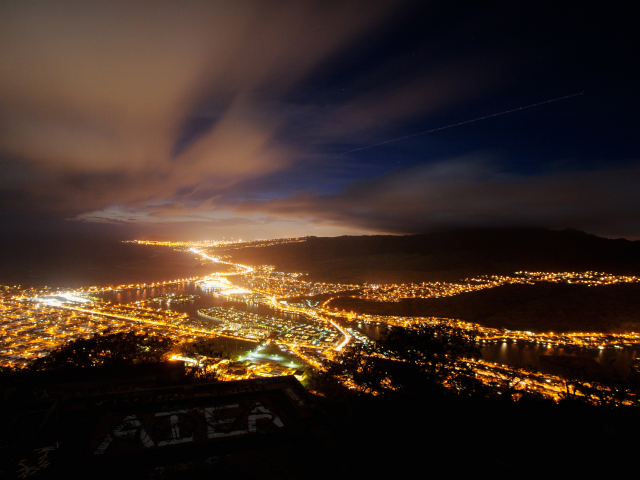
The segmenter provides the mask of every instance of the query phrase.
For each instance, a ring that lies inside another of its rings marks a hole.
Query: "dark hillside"
[[[621,239],[607,239],[573,230],[558,231],[542,229],[478,229],[452,232],[402,236],[348,236],[329,238],[310,237],[306,242],[228,251],[237,262],[252,264],[272,264],[285,271],[308,273],[310,280],[349,283],[383,283],[433,281],[449,281],[476,275],[512,273],[517,270],[542,271],[603,271],[616,274],[640,274],[640,242]]]
[[[533,285],[510,285],[448,297],[427,299],[406,299],[399,302],[378,302],[342,297],[331,302],[331,307],[362,313],[385,315],[420,316],[433,316],[460,319],[491,327],[518,330],[568,332],[640,332],[640,284],[621,284],[593,287],[571,284],[538,283]]]

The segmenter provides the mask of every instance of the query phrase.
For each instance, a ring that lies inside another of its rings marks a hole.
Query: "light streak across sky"
[[[455,127],[507,114],[562,100],[582,95],[585,93],[583,92],[573,94],[521,107],[468,120],[433,129],[412,134],[392,139],[366,146],[357,148],[340,153],[342,155],[351,153],[362,150],[367,149],[386,144],[395,142],[414,137],[431,133],[438,131]]]

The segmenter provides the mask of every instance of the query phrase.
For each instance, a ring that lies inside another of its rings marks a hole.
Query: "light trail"
[[[59,308],[113,318],[117,318],[134,322],[151,324],[156,326],[172,328],[183,334],[197,333],[212,337],[222,337],[251,342],[258,343],[257,340],[242,337],[242,338],[223,334],[193,327],[184,328],[178,325],[173,325],[169,323],[134,317],[105,312],[98,310],[85,309],[63,305],[56,305],[51,308]]]
[[[330,319],[321,317],[318,313],[313,311],[309,312],[304,309],[298,309],[290,307],[286,307],[276,302],[276,296],[271,296],[270,298],[271,302],[275,309],[279,309],[296,313],[303,315],[309,315],[321,321],[325,321],[330,323],[338,330],[342,333],[345,338],[341,344],[334,348],[335,351],[339,351],[343,348],[348,344],[352,337],[352,336],[337,323]]]
[[[246,270],[240,273],[244,274],[252,272],[254,268],[247,266],[223,261],[218,258],[209,256],[202,252],[194,248],[191,248],[191,251],[202,256],[204,258],[214,262],[219,263],[230,265],[239,268]],[[238,272],[232,272],[228,273],[216,273],[216,276],[225,276],[238,275]]]
[[[282,343],[290,347],[292,352],[305,362],[309,364],[318,369],[323,370],[324,367],[321,363],[310,357],[309,357],[300,351],[300,345]]]
[[[431,133],[438,131],[455,127],[462,125],[471,123],[523,110],[554,102],[559,101],[578,96],[583,95],[584,91],[579,93],[573,94],[521,107],[472,119],[441,127],[404,136],[370,145],[353,149],[340,153],[342,155],[351,153],[362,150],[367,149],[386,144],[395,142],[414,137]]]
[[[310,314],[314,317],[329,322],[342,333],[345,338],[342,343],[335,348],[336,351],[339,351],[347,345],[352,338],[350,334],[334,321],[329,319],[324,319],[320,317],[314,312],[301,311],[291,307],[286,307],[276,302],[275,296],[270,296],[270,300],[275,309],[282,310],[302,314]],[[202,252],[192,247],[191,251],[207,259],[218,263],[222,263],[246,270],[242,274],[253,272],[253,267],[221,261],[219,258],[209,256]],[[218,275],[234,275],[238,273],[231,274],[215,274]]]
[[[341,351],[343,347],[347,345],[351,339],[352,338],[350,334],[335,322],[334,321],[330,319],[325,319],[328,321],[344,335],[345,337],[344,341],[334,349],[337,351]]]

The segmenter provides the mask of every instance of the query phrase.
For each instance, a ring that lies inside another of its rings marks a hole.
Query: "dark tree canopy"
[[[154,363],[159,362],[164,354],[174,345],[174,341],[169,338],[145,334],[139,334],[130,331],[111,334],[97,334],[89,338],[76,340],[56,349],[46,356],[38,359],[31,365],[31,370],[55,370],[69,368],[82,368],[99,366],[114,367],[143,363]]]
[[[360,392],[380,395],[404,393],[408,394],[436,392],[451,389],[458,391],[473,390],[476,383],[472,369],[467,366],[463,359],[480,358],[480,353],[472,338],[460,330],[440,325],[422,325],[415,329],[395,328],[390,329],[375,346],[349,346],[337,357],[326,363],[326,377],[348,379],[350,386]]]
[[[417,381],[424,384],[431,389],[450,384],[457,376],[469,374],[462,359],[480,358],[480,352],[472,337],[461,330],[441,325],[434,326],[422,325],[414,329],[408,329],[394,328],[388,331],[380,343],[381,347],[385,353],[407,365],[405,369]],[[397,387],[401,388],[405,382],[400,381]]]
[[[240,356],[239,352],[223,350],[215,346],[213,342],[202,341],[193,343],[181,345],[180,352],[186,357],[198,360],[199,365],[185,365],[187,375],[195,379],[202,380],[211,381],[219,379],[220,375],[226,373],[233,362]]]
[[[640,374],[634,367],[629,375],[623,376],[618,373],[610,361],[610,366],[613,371],[609,374],[589,374],[585,367],[569,365],[565,366],[563,374],[564,380],[564,389],[560,394],[563,403],[584,403],[603,407],[640,406]]]

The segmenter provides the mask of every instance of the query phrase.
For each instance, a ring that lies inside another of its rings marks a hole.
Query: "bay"
[[[31,237],[4,239],[0,243],[0,284],[67,287],[141,284],[204,276],[216,272],[216,266],[198,267],[199,259],[193,252],[181,252],[169,247],[147,246],[107,239],[65,236]],[[506,342],[481,346],[483,359],[493,362],[537,369],[545,373],[562,374],[562,369],[557,365],[541,360],[541,356],[575,356],[590,359],[601,365],[604,370],[625,375],[630,372],[629,365],[640,353],[635,349],[596,349],[561,347]],[[174,285],[150,288],[133,289],[103,293],[101,297],[114,303],[130,303],[168,293],[201,295],[199,299],[191,303],[171,305],[170,309],[198,317],[197,309],[215,306],[232,306],[255,313],[277,316],[291,316],[263,305],[240,302],[230,302],[191,282],[186,282]],[[358,324],[344,321],[344,326],[352,326],[374,339],[379,338],[385,326]],[[305,322],[302,317],[294,316],[298,321]]]

